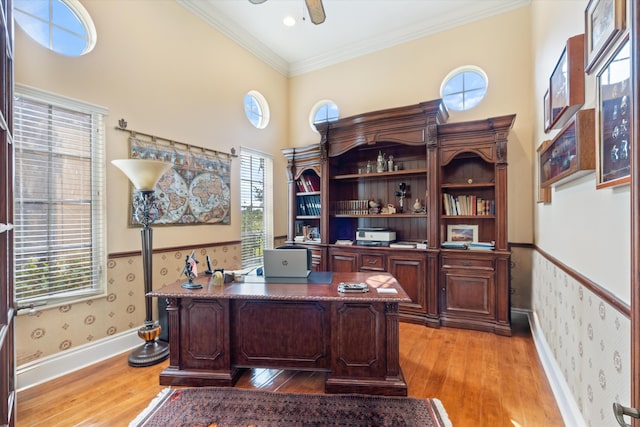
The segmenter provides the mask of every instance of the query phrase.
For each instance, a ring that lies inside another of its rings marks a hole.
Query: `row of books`
[[[297,187],[299,192],[315,192],[320,191],[320,181],[318,175],[302,175],[296,182]]]
[[[334,202],[333,206],[333,210],[336,215],[365,215],[369,213],[369,200],[342,200]]]
[[[296,197],[298,206],[298,210],[297,214],[303,216],[320,216],[321,212],[321,206],[320,195],[298,195]]]
[[[477,242],[455,241],[446,241],[441,244],[441,248],[450,249],[458,249],[481,250],[495,250],[495,241],[487,242]]]
[[[460,215],[473,216],[480,216],[495,215],[495,201],[493,200],[483,199],[474,195],[464,195],[454,196],[447,193],[443,193],[443,205],[445,215],[452,216]]]

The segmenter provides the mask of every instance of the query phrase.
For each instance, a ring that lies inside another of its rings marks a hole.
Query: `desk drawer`
[[[442,260],[442,268],[464,268],[473,269],[494,270],[494,258],[480,258],[458,257],[451,257],[445,256]]]
[[[386,260],[384,254],[362,254],[360,264],[360,270],[385,271],[386,271]]]

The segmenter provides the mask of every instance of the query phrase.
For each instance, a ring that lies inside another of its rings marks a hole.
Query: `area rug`
[[[154,399],[146,410],[130,423],[129,427],[170,426],[209,427],[320,426],[341,426],[452,427],[447,414],[439,400],[398,397],[373,396],[354,394],[300,394],[213,387],[165,389]]]

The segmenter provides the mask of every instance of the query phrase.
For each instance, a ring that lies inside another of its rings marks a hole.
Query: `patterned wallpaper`
[[[79,346],[89,344],[97,340],[143,326],[145,313],[142,258],[139,254],[128,256],[110,256],[107,265],[107,296],[90,299],[80,302],[21,314],[16,320],[16,346],[18,366]],[[153,259],[153,289],[158,289],[167,284],[183,278],[182,272],[186,255],[191,254],[191,248],[180,250],[154,250]],[[199,262],[199,272],[206,269],[206,255],[209,255],[213,267],[230,270],[241,269],[241,244],[225,244],[196,249],[196,257]],[[154,301],[154,319],[158,320],[157,313],[157,306]]]
[[[588,426],[598,427],[615,424],[612,408],[614,400],[627,406],[630,401],[630,375],[631,370],[630,357],[630,319],[593,293],[537,251],[533,253],[533,309],[536,313],[547,342],[585,421]]]

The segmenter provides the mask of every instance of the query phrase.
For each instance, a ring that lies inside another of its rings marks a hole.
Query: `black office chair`
[[[312,251],[308,248],[303,246],[297,245],[282,245],[275,248],[276,249],[306,249],[307,253],[307,270],[312,270]]]

